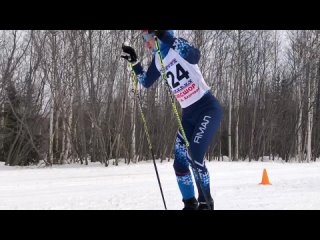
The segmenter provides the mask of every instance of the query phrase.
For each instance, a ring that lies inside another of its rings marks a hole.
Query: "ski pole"
[[[170,97],[170,99],[173,111],[177,119],[179,127],[182,133],[187,149],[189,149],[189,155],[191,159],[191,163],[194,170],[198,179],[198,181],[196,181],[198,187],[201,191],[205,199],[207,205],[209,209],[211,209],[210,202],[206,193],[203,186],[198,169],[196,167],[192,154],[190,147],[190,145],[185,133],[179,114],[173,97],[171,93],[171,89],[168,83],[165,68],[163,63],[163,59],[160,50],[158,39],[159,38],[155,37],[156,51],[157,49],[158,56],[160,61],[162,74],[161,74],[167,88],[168,94]]]
[[[134,92],[138,100],[138,104],[141,117],[143,123],[144,129],[146,135],[149,148],[150,151],[152,156],[154,166],[161,194],[165,210],[167,210],[167,209],[164,196],[162,189],[162,188],[159,175],[158,172],[155,160],[154,152],[152,146],[152,144],[150,138],[149,131],[147,126],[146,121],[142,108],[142,102],[139,94],[137,90],[138,81],[136,80],[136,76],[131,63],[129,63],[130,68],[132,75],[132,80],[134,88]]]

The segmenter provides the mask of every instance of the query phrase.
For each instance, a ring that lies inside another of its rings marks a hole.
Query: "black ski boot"
[[[214,210],[214,203],[212,199],[210,202],[210,208],[208,208],[208,206],[206,202],[199,202],[199,206],[198,206],[197,210]]]
[[[198,208],[198,202],[196,198],[194,197],[192,198],[187,200],[183,200],[184,204],[184,208],[181,210],[197,210]]]

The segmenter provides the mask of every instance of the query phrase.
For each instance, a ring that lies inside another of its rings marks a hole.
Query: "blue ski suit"
[[[190,169],[191,157],[192,156],[204,187],[208,197],[211,198],[209,173],[205,164],[204,156],[218,129],[222,118],[223,111],[218,101],[213,95],[205,82],[198,66],[200,58],[200,51],[189,43],[184,39],[175,37],[172,30],[167,30],[159,40],[160,49],[166,71],[167,79],[172,91],[182,108],[182,124],[190,145],[191,156],[189,156],[184,139],[180,130],[177,132],[175,144],[175,159],[173,164],[177,181],[183,200],[187,200],[195,197],[194,185]],[[146,72],[138,61],[133,67],[139,81],[146,88],[150,87],[161,75],[161,65],[155,49],[153,49],[153,58],[151,63]],[[198,200],[200,203],[205,202],[204,196],[199,188],[198,190]],[[196,173],[194,174],[195,180],[198,181]],[[193,172],[196,170],[191,167]]]

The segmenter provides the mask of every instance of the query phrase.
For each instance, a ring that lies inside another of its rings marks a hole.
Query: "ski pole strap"
[[[134,69],[133,71],[132,63],[129,63],[130,68],[132,76],[133,87],[135,95],[137,92],[137,87],[138,83],[136,79]]]

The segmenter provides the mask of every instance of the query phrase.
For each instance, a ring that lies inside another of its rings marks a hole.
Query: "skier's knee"
[[[190,172],[189,167],[189,165],[184,162],[178,161],[177,162],[176,158],[173,164],[173,167],[176,174],[181,174],[186,173],[186,174]]]
[[[174,164],[173,162],[173,167],[175,171],[176,172],[180,170],[181,170],[181,163],[179,163],[175,158]]]

